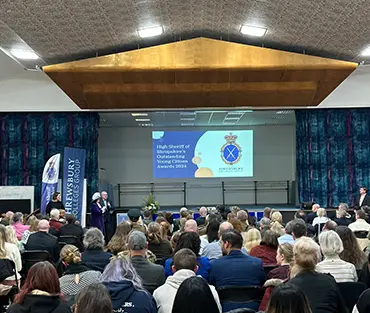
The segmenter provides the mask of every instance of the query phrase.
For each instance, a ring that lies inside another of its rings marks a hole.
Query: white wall
[[[106,169],[107,180],[115,186],[119,183],[148,183],[152,182],[179,183],[186,181],[188,186],[187,205],[195,205],[203,203],[209,205],[222,203],[221,181],[230,182],[250,182],[251,187],[254,181],[266,181],[295,180],[295,125],[282,125],[278,126],[258,126],[244,129],[254,129],[254,178],[217,178],[211,179],[153,180],[151,128],[101,128],[99,138],[99,167]],[[250,191],[226,192],[226,204],[249,204],[254,203],[254,193]],[[271,191],[269,192],[260,192],[259,202],[275,204],[286,202],[286,191]],[[182,204],[183,200],[182,192],[171,192],[157,194],[157,200],[163,205],[172,205],[176,203]],[[147,195],[148,189],[140,193],[133,192],[121,197],[121,205],[126,206],[141,205],[143,198]],[[116,203],[118,196],[114,194]],[[176,130],[191,130],[182,128]],[[171,188],[176,189],[176,184]]]

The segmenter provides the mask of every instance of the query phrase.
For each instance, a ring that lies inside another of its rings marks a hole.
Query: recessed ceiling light
[[[151,120],[148,118],[138,118],[140,119],[135,119],[135,121],[140,122],[148,122]]]
[[[364,56],[370,56],[370,46],[368,47],[362,51],[361,55]]]
[[[10,52],[14,57],[18,59],[31,60],[35,60],[39,59],[38,55],[33,51],[28,50],[16,49],[11,49]]]
[[[238,120],[241,118],[239,117],[230,117],[226,116],[225,119],[226,120]]]
[[[141,116],[148,116],[148,114],[146,113],[132,113],[130,114],[134,117]]]
[[[139,126],[146,127],[150,127],[154,125],[149,123],[145,123],[143,124],[139,124]]]
[[[196,115],[196,112],[180,112],[180,115],[183,116],[192,116]]]
[[[194,123],[181,123],[181,126],[194,126]]]
[[[260,37],[264,36],[267,32],[267,30],[266,28],[253,26],[247,25],[242,25],[240,31],[242,34],[252,36]]]
[[[155,27],[146,28],[139,30],[138,29],[138,33],[141,38],[145,38],[157,36],[161,35],[164,31],[163,26],[157,26]]]
[[[180,118],[181,121],[194,121],[195,119],[195,117],[191,117],[187,118]]]

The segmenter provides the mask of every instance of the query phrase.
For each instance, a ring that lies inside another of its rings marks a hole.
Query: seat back
[[[65,242],[67,244],[75,245],[77,248],[81,244],[77,237],[70,235],[66,235],[64,236],[60,236],[58,239],[59,242]]]
[[[221,302],[247,303],[252,302],[261,302],[264,295],[264,288],[257,286],[223,286],[217,290]]]
[[[278,267],[278,265],[265,265],[263,266],[266,277],[268,276],[269,272]]]
[[[364,291],[368,288],[367,287],[364,283],[360,282],[345,282],[341,283],[337,283],[340,292],[344,301],[349,312],[352,312],[354,306],[357,302],[359,298],[363,291]]]
[[[48,261],[52,263],[52,259],[48,251],[42,250],[26,250],[21,254],[22,262],[22,270],[25,276],[27,276],[27,274],[30,268],[35,264],[39,262],[46,261]]]
[[[363,239],[367,238],[367,236],[369,232],[367,231],[356,231],[354,232],[353,232],[357,239],[358,238]]]

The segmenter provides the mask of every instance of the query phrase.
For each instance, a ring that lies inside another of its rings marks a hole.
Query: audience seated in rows
[[[342,260],[339,256],[340,253],[343,252],[343,244],[341,239],[335,231],[329,230],[321,233],[319,238],[319,242],[322,253],[324,257],[324,260],[318,263],[316,267],[316,271],[322,273],[326,273],[332,275],[338,283],[343,282],[356,282],[358,279],[355,266],[351,263]]]
[[[85,287],[91,284],[100,282],[101,272],[97,271],[90,270],[81,260],[81,254],[79,250],[76,246],[70,245],[66,245],[61,249],[60,257],[63,263],[66,268],[61,278],[59,279],[60,283],[61,290],[65,298],[71,306],[75,303],[75,296]]]
[[[197,225],[197,223],[192,219],[188,219],[190,220],[187,220],[184,226],[184,232],[193,232],[199,235],[199,231]],[[201,237],[200,238],[201,242],[200,245],[200,249],[199,254],[202,255],[203,249],[208,245],[208,241],[205,239]]]
[[[306,226],[306,236],[310,237],[314,237],[316,235],[315,230],[315,229],[311,224],[307,222],[307,217],[304,211],[302,210],[298,210],[295,214],[294,216],[295,220],[300,220],[300,219],[304,221]]]
[[[31,227],[28,225],[24,225],[23,222],[23,214],[19,212],[18,212],[14,214],[12,218],[12,227],[14,228],[18,240],[21,240],[23,233]]]
[[[348,225],[348,227],[355,235],[359,244],[361,250],[363,250],[367,247],[368,247],[370,242],[367,236],[370,230],[370,224],[367,223],[365,219],[366,218],[366,214],[364,210],[360,209],[356,211],[356,221]]]
[[[172,253],[172,248],[170,242],[166,239],[162,238],[164,237],[162,236],[167,234],[162,234],[161,231],[162,226],[158,223],[157,222],[153,222],[148,225],[148,249],[152,252],[154,253],[157,258],[158,259],[162,259],[164,260],[171,257]]]
[[[226,231],[222,234],[221,241],[222,249],[225,256],[219,259],[213,261],[209,279],[209,283],[218,289],[224,286],[262,286],[266,279],[261,259],[246,255],[241,252],[243,241],[241,234],[232,229]],[[237,308],[236,304],[230,303],[222,303],[224,313],[225,312]],[[258,309],[258,303],[251,302],[246,307],[254,309]]]
[[[345,261],[353,264],[356,268],[356,270],[361,270],[366,262],[367,260],[365,253],[361,250],[356,238],[352,231],[348,227],[344,226],[337,226],[336,231],[342,240],[343,246],[343,251],[339,255],[341,259]]]
[[[147,240],[144,234],[140,231],[132,231],[128,238],[128,247],[130,254],[132,264],[138,274],[141,278],[143,287],[151,293],[160,286],[164,284],[165,280],[164,268],[162,266],[154,264],[146,258],[146,254],[148,245]]]
[[[228,222],[224,222],[220,224],[218,234],[218,239],[216,242],[215,240],[207,245],[204,250],[202,255],[210,260],[218,259],[222,257],[223,255],[222,249],[220,241],[222,236],[224,232],[233,228],[232,224]]]
[[[50,213],[50,221],[49,219],[50,228],[52,228],[55,232],[56,237],[59,233],[60,228],[63,226],[63,225],[64,224],[59,221],[60,217],[60,213],[58,209],[52,209]]]
[[[76,218],[71,214],[67,214],[65,218],[66,220],[66,224],[65,224],[59,228],[59,236],[73,236],[77,238],[79,244],[78,247],[82,252],[83,250],[83,242],[84,232],[82,227],[78,224],[76,224]]]
[[[64,300],[61,291],[57,272],[53,265],[48,262],[39,262],[32,266],[20,291],[16,296],[13,304],[8,308],[7,313],[23,313],[27,312],[32,313],[70,313],[71,311],[70,307]]]
[[[116,256],[119,253],[128,250],[127,245],[128,238],[129,234],[131,231],[131,226],[129,222],[124,221],[117,225],[117,227],[115,233],[107,245],[107,251],[111,253]]]
[[[30,235],[26,244],[25,247],[26,250],[44,250],[49,252],[52,261],[56,263],[59,259],[60,248],[59,247],[58,242],[56,237],[48,233],[50,228],[49,222],[46,220],[40,220],[38,224],[38,231]]]
[[[180,250],[175,254],[173,259],[174,261],[172,268],[174,275],[168,277],[164,285],[161,286],[155,290],[153,295],[156,301],[158,310],[159,313],[163,313],[172,312],[172,309],[175,297],[180,286],[184,281],[190,277],[195,276],[198,270],[197,259],[196,255],[189,249],[184,248]],[[218,295],[216,290],[213,286],[209,286],[219,309],[220,313],[222,312],[221,306]],[[199,295],[196,296],[198,299]]]
[[[276,256],[278,244],[278,240],[279,234],[271,230],[266,230],[262,232],[262,240],[260,244],[261,245],[255,246],[257,247],[252,248],[249,254],[254,257],[261,259],[263,263],[263,265],[272,265],[276,264]]]
[[[339,207],[336,211],[336,217],[334,220],[337,224],[339,226],[348,226],[351,222],[351,216],[348,214],[346,209],[345,209],[342,204],[342,208],[340,205]]]
[[[118,257],[113,260],[108,264],[103,273],[101,279],[102,282],[107,289],[110,295],[114,312],[137,313],[156,313],[157,309],[155,301],[148,291],[144,288],[140,277],[129,259]]]
[[[200,245],[201,241],[199,235],[194,232],[185,232],[180,235],[173,253],[173,255],[178,251],[184,248],[187,248],[194,252],[197,257],[199,268],[197,274],[201,276],[208,281],[209,277],[209,273],[211,268],[210,262],[208,258],[203,256],[200,256],[199,251],[200,253]],[[165,260],[165,273],[166,277],[173,275],[172,267],[173,263],[173,258]]]
[[[39,220],[34,216],[32,216],[28,219],[27,224],[30,226],[28,230],[25,230],[25,231],[22,236],[21,241],[22,247],[24,247],[27,243],[30,235],[38,231],[38,226]]]
[[[346,307],[339,292],[335,279],[329,275],[320,273],[315,271],[317,264],[321,258],[320,247],[313,239],[306,237],[301,237],[296,243],[293,250],[294,256],[294,264],[291,270],[291,278],[290,283],[295,285],[302,289],[302,290],[307,297],[313,313],[343,313],[347,312]]]
[[[104,237],[102,233],[99,229],[95,228],[90,228],[86,233],[83,241],[85,249],[82,255],[82,262],[86,264],[86,266],[92,270],[103,272],[105,267],[109,264],[112,254],[104,251]]]

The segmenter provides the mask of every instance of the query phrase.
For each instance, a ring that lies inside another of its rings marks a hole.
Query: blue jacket
[[[148,292],[144,291],[139,291],[135,289],[131,281],[124,280],[119,282],[103,282],[109,293],[112,301],[113,310],[114,312],[137,313],[157,313],[157,308],[156,303],[153,297]]]
[[[266,278],[262,263],[262,260],[248,255],[243,254],[240,250],[233,250],[228,255],[213,261],[208,282],[217,289],[223,286],[262,286],[266,280]]]
[[[202,256],[197,258],[199,268],[196,274],[202,277],[206,280],[208,281],[209,279],[209,274],[211,269],[211,265],[210,260],[206,257]],[[171,276],[175,273],[172,272],[173,259],[172,258],[165,260],[165,273],[166,277]]]

